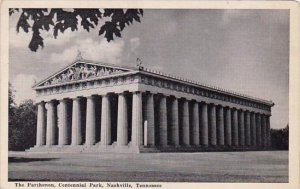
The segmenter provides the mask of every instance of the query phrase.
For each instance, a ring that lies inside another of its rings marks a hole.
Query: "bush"
[[[271,142],[272,148],[280,150],[288,150],[289,146],[289,128],[288,124],[285,128],[281,129],[271,129]]]

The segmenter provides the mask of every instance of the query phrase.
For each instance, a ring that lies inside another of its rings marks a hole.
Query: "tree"
[[[14,101],[14,95],[13,93],[15,92],[11,84],[12,83],[9,83],[9,87],[8,91],[9,99],[8,106],[9,114],[9,118],[12,118],[15,110],[15,105],[16,105]],[[13,120],[9,119],[9,125],[13,124],[10,122]]]
[[[33,146],[35,145],[36,135],[36,128],[37,118],[36,120],[37,114],[37,110],[32,100],[27,100],[15,108],[13,113],[9,118],[11,121],[9,127],[9,150],[13,150],[16,151],[28,149]]]
[[[37,113],[37,109],[32,100],[28,100],[17,106],[16,105],[14,101],[14,92],[15,92],[11,84],[9,82],[9,108],[8,106],[9,112],[9,138],[8,136],[9,141],[8,146],[9,150],[15,150],[13,151],[23,150],[27,149],[35,145],[36,131]]]
[[[28,46],[30,50],[36,52],[39,47],[44,47],[43,39],[40,32],[41,30],[52,31],[55,39],[58,36],[59,32],[62,33],[69,28],[73,31],[78,30],[79,22],[80,20],[80,25],[87,31],[89,32],[91,28],[95,28],[99,23],[100,19],[106,20],[104,24],[100,27],[99,31],[99,35],[104,35],[108,42],[114,39],[114,37],[121,37],[121,33],[127,25],[128,26],[134,22],[140,22],[140,17],[143,16],[143,9],[125,9],[127,10],[119,9],[74,9],[70,10],[60,9],[25,9],[11,8],[9,11],[10,16],[16,12],[21,12],[20,16],[18,20],[16,28],[19,33],[21,27],[27,34],[31,29],[32,33],[32,38]]]
[[[289,126],[287,123],[287,126],[285,128],[281,129],[271,129],[271,140],[272,148],[277,149],[284,150],[288,150],[289,146]]]
[[[14,92],[15,92],[11,84],[12,83],[9,83],[9,87],[8,91],[9,99],[8,105],[9,115],[9,126],[8,130],[9,134],[9,145],[8,143],[9,150],[11,150],[15,149],[16,143],[18,136],[17,129],[16,131],[17,120],[15,115],[16,113],[16,109],[14,99]]]
[[[22,135],[19,140],[22,144],[23,145],[19,146],[21,151],[22,150],[28,149],[36,144],[36,136],[37,116],[37,107],[32,100],[27,100],[18,106],[18,129],[20,133]]]

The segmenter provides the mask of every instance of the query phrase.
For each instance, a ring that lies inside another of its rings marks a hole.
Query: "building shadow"
[[[9,157],[8,159],[8,163],[22,163],[29,162],[44,161],[50,161],[55,159],[57,158],[32,158],[16,157]]]

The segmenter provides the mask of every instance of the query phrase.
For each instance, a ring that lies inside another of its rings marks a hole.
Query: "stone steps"
[[[238,147],[216,146],[172,146],[156,147],[152,147],[140,146],[139,148],[133,147],[129,144],[125,146],[117,146],[115,143],[111,145],[105,145],[97,144],[89,146],[85,145],[73,146],[69,145],[63,146],[53,145],[55,146],[49,146],[33,147],[25,151],[29,152],[50,153],[58,153],[94,153],[98,154],[105,153],[149,153],[172,152],[211,152],[234,151],[253,151],[268,150],[264,148],[250,147]]]
[[[172,146],[168,146],[164,147],[141,147],[140,149],[140,153],[144,153],[163,152],[211,152],[230,151],[252,151],[267,150],[265,149],[259,149],[255,147],[235,147],[217,146],[182,146],[178,147]]]
[[[80,153],[84,151],[85,146],[72,146],[68,145],[64,146],[52,145],[54,146],[47,146],[37,147],[33,147],[28,150],[25,151],[30,152],[47,152],[52,153],[50,152],[61,153],[69,153],[78,152]]]

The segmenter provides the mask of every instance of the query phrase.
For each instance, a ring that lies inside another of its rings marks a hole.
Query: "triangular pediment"
[[[99,78],[107,76],[112,75],[118,74],[131,71],[134,71],[134,69],[122,67],[101,63],[96,63],[81,61],[77,61],[79,62],[75,62],[67,67],[49,77],[33,86],[34,88],[39,87],[48,86],[66,83],[76,81],[87,80]]]

